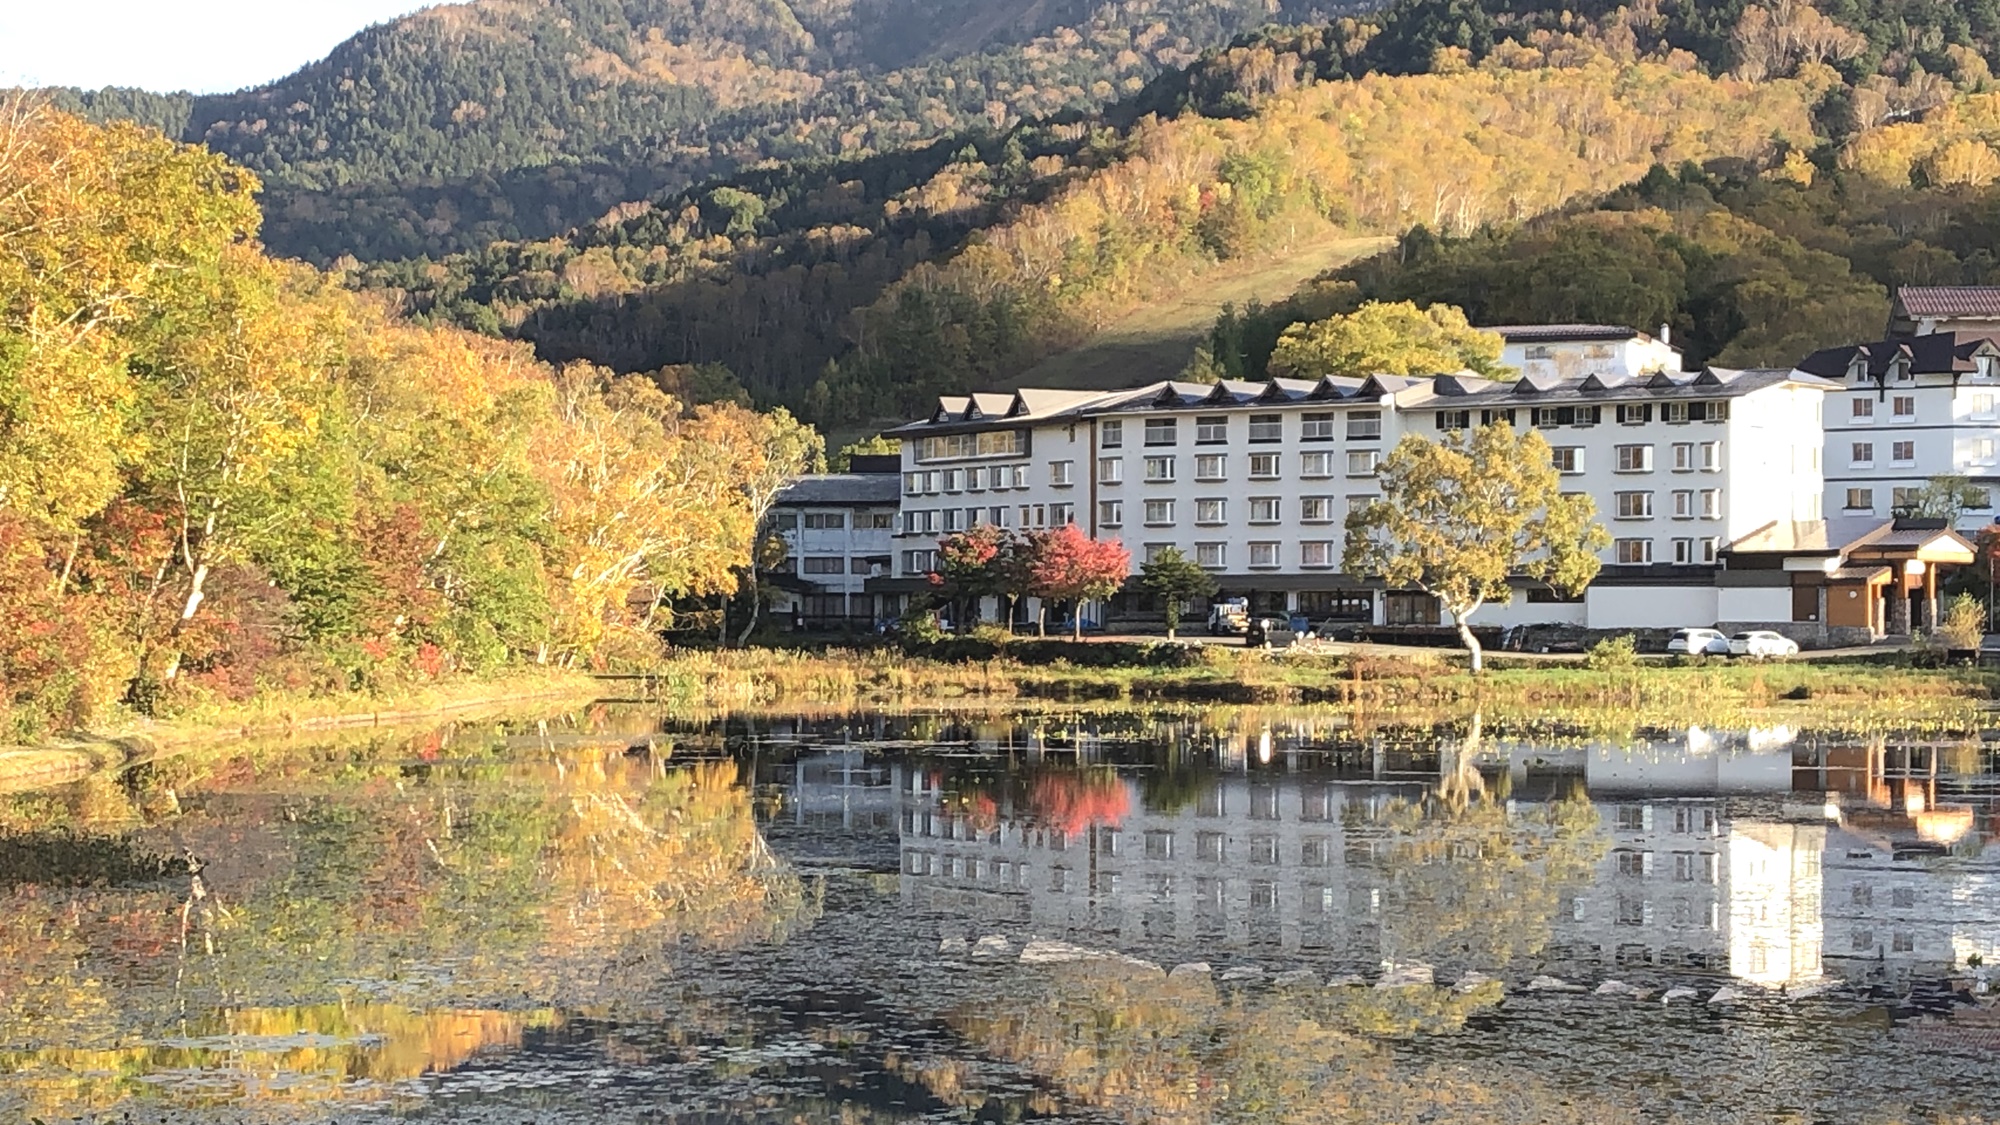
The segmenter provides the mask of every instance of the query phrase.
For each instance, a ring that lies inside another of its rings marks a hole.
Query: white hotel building
[[[1138,563],[1170,545],[1216,573],[1223,595],[1249,596],[1258,610],[1381,625],[1443,625],[1435,600],[1340,572],[1346,514],[1379,493],[1373,476],[1380,458],[1408,432],[1433,437],[1500,420],[1544,434],[1571,489],[1589,494],[1614,538],[1598,580],[1576,600],[1524,581],[1508,604],[1481,609],[1479,625],[1560,624],[1592,628],[1668,628],[1687,624],[1792,622],[1793,595],[1782,570],[1734,586],[1718,555],[1725,546],[1763,528],[1821,518],[1821,404],[1834,382],[1788,370],[1645,371],[1620,352],[1587,374],[1532,373],[1501,383],[1461,374],[1419,379],[1389,377],[1198,384],[1171,382],[1111,393],[1038,390],[943,398],[931,417],[889,432],[903,442],[903,491],[893,583],[871,583],[871,590],[914,592],[933,566],[937,539],[983,522],[1021,530],[1075,522],[1095,537],[1122,539]],[[1665,345],[1642,338],[1647,350],[1671,354]]]

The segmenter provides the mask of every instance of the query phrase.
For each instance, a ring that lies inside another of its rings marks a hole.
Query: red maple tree
[[[1130,554],[1118,540],[1098,541],[1089,536],[1073,523],[1059,528],[1029,533],[1023,546],[1025,592],[1046,602],[1074,602],[1076,611],[1072,613],[1073,638],[1080,638],[1082,603],[1108,598],[1117,592],[1130,572]]]

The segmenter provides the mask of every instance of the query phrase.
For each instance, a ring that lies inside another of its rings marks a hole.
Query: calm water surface
[[[1221,710],[1215,713],[750,717],[695,723],[629,712],[339,745],[264,747],[160,761],[62,788],[0,796],[0,1121],[835,1121],[1970,1122],[2000,1119],[2000,1021],[1985,967],[2000,958],[2000,863],[1988,856],[2000,767],[1988,744],[1802,731],[1355,728],[1334,715]]]

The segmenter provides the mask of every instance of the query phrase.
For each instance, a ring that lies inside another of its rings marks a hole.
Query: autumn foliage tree
[[[1072,639],[1081,638],[1083,605],[1089,601],[1107,599],[1118,591],[1130,572],[1130,554],[1118,540],[1095,540],[1073,523],[1058,528],[1028,532],[1022,541],[1024,592],[1043,601],[1045,615],[1048,602],[1071,603]]]
[[[0,738],[90,724],[119,699],[156,711],[194,695],[343,691],[528,661],[584,666],[654,652],[653,617],[672,598],[733,590],[751,558],[756,507],[776,479],[816,460],[820,446],[810,427],[727,403],[696,407],[663,394],[655,380],[579,365],[555,371],[520,346],[412,324],[305,267],[268,258],[257,244],[256,178],[211,154],[130,126],[97,127],[14,98],[0,103],[0,636]]]
[[[1610,546],[1610,535],[1593,519],[1594,506],[1587,495],[1563,493],[1547,441],[1534,430],[1517,435],[1509,425],[1500,423],[1435,440],[1409,434],[1384,458],[1377,472],[1382,496],[1349,513],[1343,566],[1349,573],[1380,577],[1391,589],[1415,587],[1437,597],[1469,652],[1474,673],[1482,668],[1482,649],[1470,626],[1471,616],[1488,601],[1511,599],[1509,577],[1531,578],[1573,595],[1595,578],[1600,566],[1596,552]]]

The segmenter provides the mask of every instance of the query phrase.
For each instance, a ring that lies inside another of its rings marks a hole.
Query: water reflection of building
[[[2000,958],[2000,863],[1981,854],[2000,788],[1984,750],[1906,743],[1796,740],[1786,731],[1721,736],[1699,730],[1605,745],[1489,740],[1479,758],[1487,785],[1522,809],[1584,787],[1592,798],[1607,847],[1588,878],[1561,899],[1550,922],[1552,961],[1628,974],[1639,966],[1703,968],[1772,986],[1816,980],[1822,973],[1867,978]],[[1188,732],[1178,749],[1211,772],[1174,786],[1128,771],[1117,821],[1064,833],[1021,806],[970,803],[948,767],[839,750],[794,763],[790,820],[882,832],[897,843],[904,896],[915,904],[1012,932],[1064,933],[1177,955],[1307,953],[1361,964],[1393,955],[1396,876],[1384,864],[1396,841],[1377,824],[1388,801],[1421,795],[1450,755],[1422,739],[1342,741],[1337,732]],[[1148,737],[1144,732],[1065,740],[981,732],[1034,764],[1087,760]]]
[[[1982,824],[1991,826],[1999,792],[1986,749],[1964,744],[1873,741],[1826,745],[1798,755],[1796,787],[1826,791],[1840,806],[1839,824],[1829,835],[1824,865],[1829,965],[1844,976],[1903,977],[1912,971],[1965,965],[1972,957],[1991,964],[2000,954],[2000,860],[1985,854]]]
[[[1388,801],[1421,796],[1423,779],[1375,780],[1367,766],[1326,769],[1295,760],[1293,771],[1255,769],[1237,757],[1238,770],[1206,779],[1181,805],[1143,804],[1138,782],[1127,780],[1132,811],[1117,822],[1069,834],[1010,808],[974,815],[952,802],[934,778],[908,776],[900,825],[905,896],[918,906],[964,914],[976,924],[1011,924],[1123,943],[1257,954],[1321,952],[1358,963],[1397,956],[1381,923],[1398,905],[1396,878],[1386,863],[1398,840],[1379,823]],[[1820,972],[1819,863],[1826,827],[1787,820],[1790,748],[1736,749],[1720,760],[1691,754],[1684,740],[1605,751],[1571,751],[1501,743],[1488,756],[1507,759],[1516,808],[1562,794],[1566,783],[1582,783],[1594,791],[1608,847],[1576,894],[1564,898],[1551,921],[1554,957],[1589,962],[1704,967],[1771,985],[1817,978]]]

